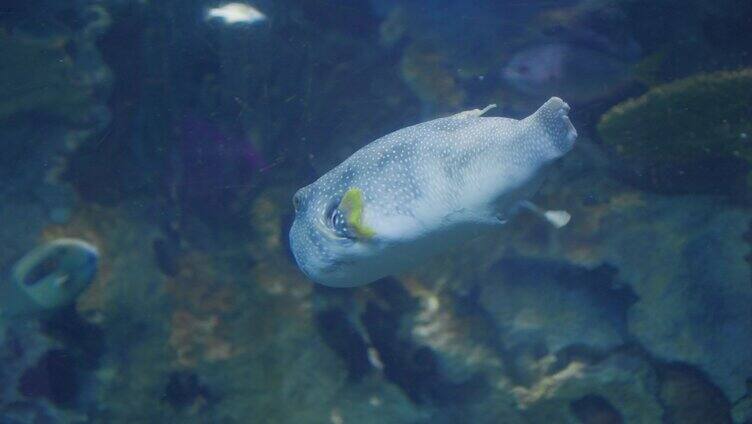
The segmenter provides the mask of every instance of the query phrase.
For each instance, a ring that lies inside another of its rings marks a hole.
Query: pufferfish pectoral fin
[[[563,210],[544,210],[533,203],[525,200],[520,202],[518,206],[521,208],[527,209],[544,219],[553,226],[558,229],[564,227],[571,220],[571,215],[567,212]]]
[[[359,188],[351,187],[347,191],[343,196],[339,205],[339,209],[344,215],[348,229],[360,239],[366,240],[371,238],[377,234],[373,229],[364,224],[364,199],[363,192]]]

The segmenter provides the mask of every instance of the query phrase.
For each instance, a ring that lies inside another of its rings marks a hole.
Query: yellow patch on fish
[[[366,226],[363,222],[364,203],[362,190],[351,186],[340,201],[339,208],[343,213],[348,226],[360,239],[370,239],[376,234],[374,230]]]

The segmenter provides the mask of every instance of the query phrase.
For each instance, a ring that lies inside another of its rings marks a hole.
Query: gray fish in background
[[[268,18],[264,14],[254,7],[240,2],[231,2],[217,7],[209,8],[206,13],[206,19],[220,19],[226,24],[253,24],[264,21]]]
[[[64,238],[55,240],[33,249],[18,261],[12,269],[9,281],[0,282],[0,314],[7,317],[30,316],[38,316],[72,304],[80,293],[92,282],[98,267],[99,253],[95,247],[82,240]]]
[[[631,79],[629,61],[600,50],[577,44],[553,42],[528,47],[514,54],[502,70],[502,77],[512,88],[523,94],[537,98],[547,98],[551,96],[558,96],[566,98],[574,104],[585,104],[611,95],[623,88]]]
[[[313,281],[335,287],[359,286],[414,267],[434,255],[498,227],[523,208],[536,212],[558,227],[566,224],[570,216],[562,211],[542,211],[526,200],[537,188],[549,165],[571,149],[577,134],[568,117],[569,106],[558,98],[551,98],[532,115],[522,120],[481,116],[494,105],[482,110],[472,110],[398,130],[369,144],[310,185],[299,190],[294,197],[295,217],[290,233],[290,244],[299,268]]]

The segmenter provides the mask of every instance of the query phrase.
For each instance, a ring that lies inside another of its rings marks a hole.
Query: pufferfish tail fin
[[[546,102],[534,113],[522,121],[531,124],[536,132],[542,132],[541,136],[544,136],[548,140],[544,141],[554,149],[553,156],[558,157],[566,153],[572,149],[577,133],[568,116],[570,108],[563,100],[557,97],[553,97]]]

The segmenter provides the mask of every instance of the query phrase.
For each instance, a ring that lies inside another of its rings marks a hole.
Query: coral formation
[[[56,33],[31,34],[12,20],[3,19],[0,25],[0,89],[3,99],[0,106],[0,138],[4,153],[0,157],[0,221],[0,284],[7,284],[11,266],[25,252],[55,237],[42,234],[47,227],[69,221],[77,204],[76,193],[59,177],[74,148],[102,127],[108,118],[103,105],[109,75],[94,46],[107,20],[103,9],[89,10],[81,5],[72,3],[52,8],[78,22],[70,27],[69,21],[49,26],[62,30]],[[54,316],[49,320],[70,324],[56,326],[42,321],[45,317],[0,320],[0,353],[3,357],[3,395],[0,404],[0,420],[4,422],[82,422],[87,418],[82,411],[91,405],[91,401],[78,390],[90,383],[91,368],[96,366],[96,330],[85,324],[75,315]],[[50,22],[39,16],[29,16],[29,22]],[[85,234],[73,233],[62,235],[81,237]]]
[[[746,380],[752,373],[752,357],[748,351],[735,348],[752,344],[744,323],[752,320],[748,304],[752,299],[749,264],[745,258],[750,249],[742,236],[752,217],[746,210],[733,205],[720,203],[715,197],[693,196],[670,198],[638,192],[606,180],[590,182],[586,179],[571,181],[567,191],[550,194],[556,199],[571,198],[573,215],[579,217],[567,231],[573,232],[564,244],[560,238],[554,245],[541,244],[527,235],[514,244],[520,252],[538,257],[564,258],[571,262],[589,267],[607,263],[617,271],[616,279],[633,293],[632,304],[626,312],[626,335],[660,360],[685,363],[700,368],[732,403],[746,395]],[[589,197],[600,200],[593,202],[582,202]]]
[[[57,25],[65,30],[40,37],[25,34],[23,30],[0,28],[0,57],[8,58],[0,68],[0,118],[1,122],[22,113],[33,113],[43,119],[60,119],[74,124],[94,123],[101,111],[96,102],[109,78],[109,73],[102,65],[94,43],[103,30],[109,25],[109,16],[104,9],[98,6],[91,6],[81,11],[73,9],[73,13],[87,13],[89,20],[83,28],[73,31],[58,22]],[[45,22],[55,28],[55,23]]]
[[[652,170],[671,167],[692,176],[691,181],[684,178],[653,178],[649,185],[659,188],[686,191],[701,191],[709,186],[723,192],[735,192],[744,181],[738,177],[734,180],[733,173],[742,174],[747,171],[752,160],[752,150],[749,146],[749,139],[752,135],[752,112],[748,106],[752,101],[752,69],[730,72],[721,72],[695,76],[653,88],[644,95],[617,105],[602,117],[598,125],[598,131],[605,144],[629,167],[634,167],[633,173],[644,173],[643,180],[655,174]],[[715,171],[714,168],[731,166],[731,171]],[[719,172],[724,174],[732,173],[724,178],[712,178]]]
[[[745,160],[752,160],[752,151],[745,140],[752,135],[752,112],[748,109],[752,99],[752,69],[699,75],[654,88],[644,95],[618,105],[602,117],[598,127],[599,133],[605,142],[625,158],[646,161],[673,161],[679,163],[696,162],[703,157],[739,157]]]

